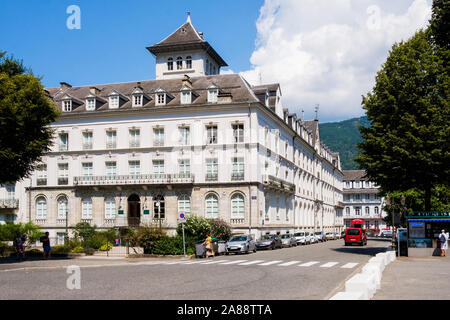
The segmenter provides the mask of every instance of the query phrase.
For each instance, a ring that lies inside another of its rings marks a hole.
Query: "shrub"
[[[8,223],[4,225],[0,225],[0,241],[13,241],[19,233],[21,235],[26,233],[30,242],[34,242],[38,240],[41,235],[40,226],[34,225],[31,221],[25,224],[21,223],[17,224],[12,223]]]
[[[182,236],[178,236],[173,237],[165,236],[156,243],[153,253],[155,254],[168,255],[180,255],[184,254],[183,249],[183,241]],[[185,238],[186,250],[186,254],[191,254],[195,251],[195,240],[191,238]],[[187,253],[191,251],[192,253]]]
[[[95,249],[91,248],[84,248],[84,253],[87,255],[93,255],[95,253]]]
[[[84,248],[80,245],[81,246],[78,246],[72,249],[71,252],[74,253],[82,253],[84,252]]]
[[[231,226],[223,220],[221,219],[210,219],[209,221],[211,228],[210,233],[211,231],[211,236],[220,240],[227,241],[230,239],[232,233],[231,228]]]
[[[83,242],[87,241],[95,235],[96,231],[95,232],[96,226],[92,226],[88,223],[84,222],[79,222],[81,223],[76,224],[74,228],[75,237],[80,237]]]
[[[70,252],[70,248],[68,246],[64,245],[54,245],[51,250],[51,254],[65,254]],[[42,255],[42,252],[41,253]]]
[[[130,240],[130,244],[134,246],[134,245],[138,245],[144,248],[144,254],[152,254],[156,246],[156,243],[161,239],[166,236],[163,230],[158,227],[154,225],[148,225],[142,227],[138,229],[136,233]]]
[[[0,241],[0,255],[1,257],[5,257],[10,255],[10,253],[15,251],[15,248],[13,246],[9,246],[9,245],[5,243]]]
[[[107,251],[111,250],[113,246],[111,245],[113,244],[105,244],[101,246],[99,250],[102,251]]]
[[[192,238],[196,240],[200,240],[205,239],[207,233],[210,233],[211,229],[211,226],[208,219],[194,215],[190,215],[186,220],[184,224],[185,234],[186,237]],[[181,236],[182,234],[182,225],[178,223],[177,230],[177,234]]]

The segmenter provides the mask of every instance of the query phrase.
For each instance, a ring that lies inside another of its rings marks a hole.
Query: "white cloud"
[[[411,37],[416,30],[427,26],[431,15],[431,0],[397,0],[392,2],[384,0],[267,0],[260,10],[260,15],[256,23],[257,31],[256,48],[250,59],[252,69],[241,73],[251,84],[280,82],[282,90],[284,107],[289,107],[290,111],[300,113],[301,109],[305,109],[305,117],[312,118],[314,105],[320,104],[319,118],[323,121],[339,120],[362,115],[361,96],[372,89],[376,75],[394,43]]]

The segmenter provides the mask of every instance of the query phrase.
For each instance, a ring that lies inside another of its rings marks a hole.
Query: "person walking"
[[[206,258],[213,257],[214,257],[214,254],[212,240],[211,236],[208,234],[206,234],[206,240],[202,243],[206,245]]]
[[[18,260],[20,260],[24,258],[24,243],[20,234],[17,234],[13,242],[16,250],[16,255]]]
[[[440,242],[441,246],[441,256],[446,256],[446,252],[448,248],[448,235],[443,228],[439,237]]]
[[[45,258],[50,258],[51,254],[51,249],[50,245],[49,232],[45,232],[45,235],[40,238],[40,240],[43,244],[43,251],[44,249],[43,256]]]

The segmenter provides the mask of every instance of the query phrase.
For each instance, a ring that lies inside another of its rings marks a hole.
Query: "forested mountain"
[[[358,129],[358,124],[366,127],[370,126],[370,122],[366,116],[351,119],[340,122],[334,122],[319,124],[320,136],[321,141],[333,152],[339,152],[341,161],[342,169],[345,170],[352,170],[357,169],[357,165],[353,160],[359,152],[356,146],[356,144],[362,140],[360,133]]]

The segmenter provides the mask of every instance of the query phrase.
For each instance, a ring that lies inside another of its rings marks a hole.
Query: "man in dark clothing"
[[[42,236],[40,239],[40,240],[43,244],[43,251],[44,249],[43,257],[45,258],[49,258],[51,254],[51,249],[50,245],[49,232],[45,232],[45,236]]]

